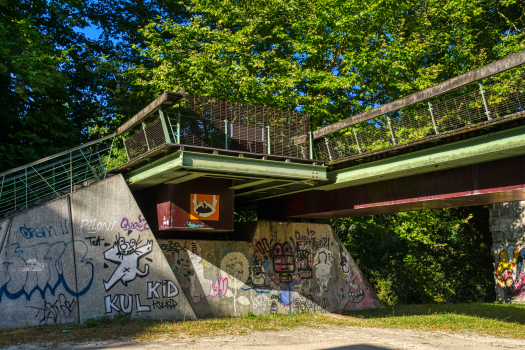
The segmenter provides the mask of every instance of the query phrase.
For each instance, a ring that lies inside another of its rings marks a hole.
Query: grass
[[[472,333],[525,339],[525,306],[505,304],[486,304],[475,303],[444,305],[440,304],[426,305],[401,305],[378,310],[353,311],[340,314],[312,314],[259,316],[230,317],[192,321],[135,320],[123,315],[118,315],[113,318],[104,317],[90,320],[81,325],[56,325],[20,328],[0,331],[0,347],[29,343],[48,344],[56,345],[65,342],[77,343],[85,341],[98,341],[127,338],[138,340],[145,340],[163,337],[181,338],[211,336],[217,336],[226,334],[243,335],[258,331],[287,330],[300,326],[321,328],[326,325],[393,328],[400,329],[413,329],[425,331],[442,331],[452,333]]]

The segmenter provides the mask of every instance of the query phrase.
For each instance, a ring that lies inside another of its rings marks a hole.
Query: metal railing
[[[160,111],[141,126],[132,131],[132,135],[125,140],[126,149],[129,160],[136,158],[145,152],[163,143],[171,143],[231,150],[269,155],[278,155],[299,158],[309,158],[308,142],[296,143],[298,137],[306,135],[309,131],[309,119],[307,115],[294,111],[287,111],[251,105],[192,95],[186,95],[180,102],[178,106],[174,106],[164,112]]]
[[[525,111],[525,83],[522,76],[518,79],[500,82],[485,86],[480,83],[473,90],[454,97],[441,96],[433,101],[431,100],[386,115],[362,122],[344,131],[335,133],[315,143],[316,158],[325,162],[343,160],[364,153],[392,146],[400,145],[429,136],[438,134],[515,113]],[[337,134],[341,136],[333,136]]]
[[[0,217],[8,217],[44,203],[50,200],[73,192],[94,182],[102,181],[107,177],[107,173],[112,165],[110,161],[115,133],[107,136],[45,158],[0,174]]]

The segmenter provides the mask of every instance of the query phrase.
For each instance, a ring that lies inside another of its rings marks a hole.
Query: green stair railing
[[[22,166],[0,173],[0,217],[8,217],[42,204],[50,200],[73,192],[85,186],[104,180],[107,176],[109,169],[115,133],[107,136]]]

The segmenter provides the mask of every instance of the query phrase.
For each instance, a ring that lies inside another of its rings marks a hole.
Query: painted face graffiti
[[[347,283],[349,287],[347,297],[348,295],[348,300],[344,308],[347,310],[354,310],[366,308],[375,306],[374,301],[369,295],[363,287],[363,278],[360,274],[353,280]]]
[[[137,248],[137,243],[135,239],[131,239],[130,242],[126,242],[124,238],[125,237],[120,237],[117,242],[117,244],[118,250],[120,255],[129,255],[135,252]]]
[[[244,284],[247,280],[249,276],[249,270],[248,261],[242,253],[238,252],[233,252],[226,255],[221,262],[221,270],[225,271],[228,274]]]
[[[262,265],[262,261],[259,259],[254,259],[254,264],[252,268],[252,284],[257,287],[263,286],[265,283],[265,274],[264,269]]]
[[[132,281],[138,277],[144,277],[148,275],[149,271],[149,265],[145,264],[143,272],[139,268],[139,260],[148,254],[152,252],[153,241],[147,240],[146,244],[137,248],[140,241],[138,243],[134,238],[127,242],[124,237],[119,237],[115,242],[113,246],[104,252],[104,259],[116,264],[118,264],[108,282],[104,281],[104,287],[107,292],[114,287],[117,282],[121,281],[126,287],[128,282]]]
[[[355,282],[350,282],[349,285],[348,300],[353,303],[357,303],[363,300],[364,298],[364,290],[360,288],[360,286]]]

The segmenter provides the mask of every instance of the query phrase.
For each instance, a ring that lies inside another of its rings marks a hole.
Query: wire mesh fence
[[[129,160],[135,159],[144,153],[162,144],[166,143],[166,140],[160,115],[149,122],[142,125],[129,137],[124,142]]]
[[[331,161],[340,160],[352,157],[358,154],[372,151],[395,145],[402,144],[429,136],[515,113],[525,111],[525,83],[522,78],[477,87],[472,91],[467,92],[455,97],[426,102],[421,104],[361,123],[354,126],[338,137],[318,141],[315,146],[318,159],[324,161]]]
[[[83,186],[105,179],[110,165],[112,145],[114,134],[57,154],[29,164],[0,174],[0,216],[9,217],[17,212],[25,210],[54,198],[70,193]]]
[[[186,95],[178,105],[172,107],[142,126],[138,126],[134,132],[125,142],[127,153],[130,160],[134,159],[157,145],[167,142],[195,146],[207,147],[262,154],[269,154],[301,158],[307,158],[307,144],[297,142],[298,138],[305,135],[309,132],[309,119],[307,115],[293,111],[287,111],[233,102],[193,95]],[[164,131],[161,118],[165,118],[166,132]],[[170,140],[166,139],[167,133]]]

